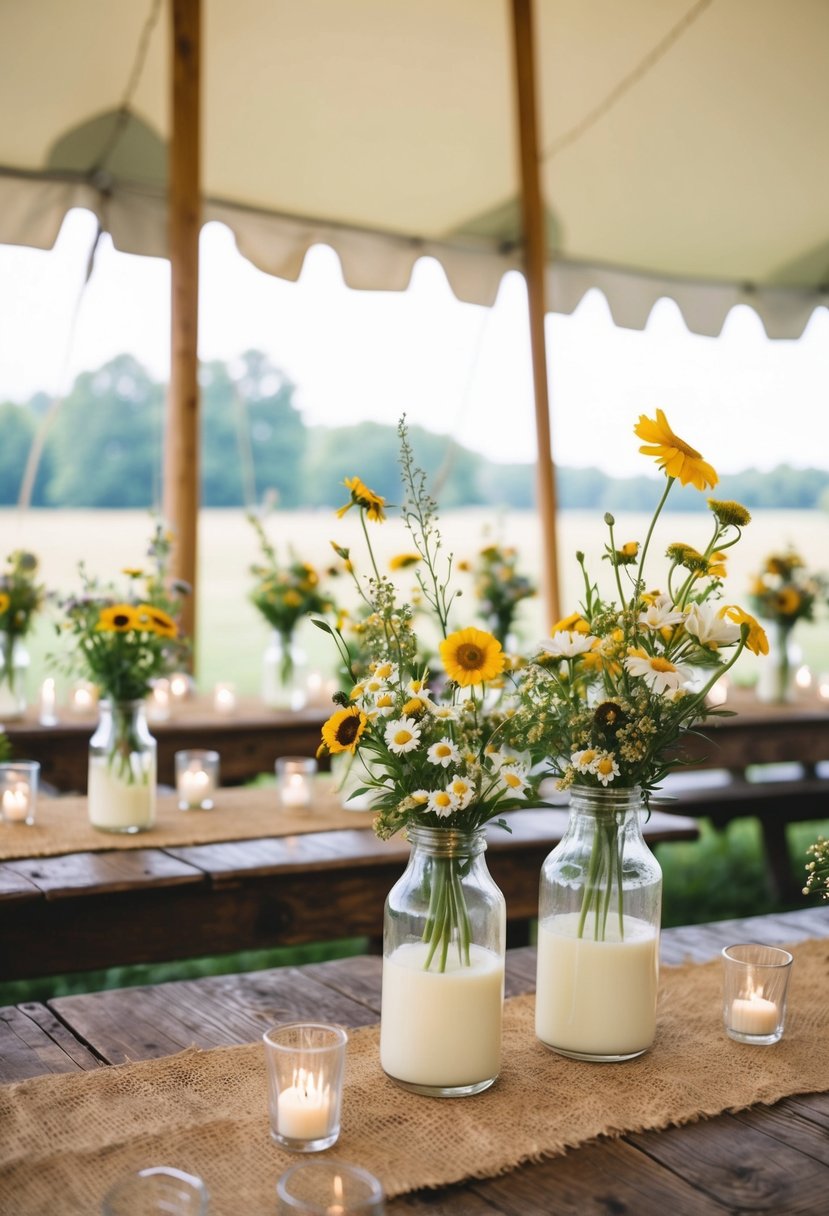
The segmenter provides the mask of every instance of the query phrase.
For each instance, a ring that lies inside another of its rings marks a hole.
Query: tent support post
[[[517,129],[520,152],[521,198],[524,238],[525,273],[527,282],[538,454],[537,476],[538,506],[541,524],[543,593],[550,624],[558,620],[560,615],[556,529],[556,504],[555,471],[552,457],[545,334],[545,278],[546,248],[543,207],[540,188],[532,16],[532,0],[512,0],[512,18]]]
[[[182,627],[195,649],[196,607],[197,539],[199,488],[198,306],[199,236],[201,221],[200,148],[201,0],[172,0],[172,116],[169,161],[169,248],[171,267],[171,364],[165,428],[163,482],[163,512],[174,534],[171,574],[190,583],[194,593],[184,600]]]

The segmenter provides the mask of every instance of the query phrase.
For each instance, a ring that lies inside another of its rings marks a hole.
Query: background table
[[[388,1204],[389,1216],[420,1212],[432,1216],[605,1216],[609,1213],[661,1216],[667,1211],[696,1216],[741,1212],[813,1216],[826,1213],[829,1182],[829,1093],[792,1097],[775,1104],[665,1130],[602,1140],[548,1161],[519,1168],[502,1177],[402,1197]],[[72,997],[0,1009],[0,1082],[53,1072],[68,1072],[171,1054],[193,1044],[205,1047],[254,1041],[273,1021],[314,1018],[358,1027],[378,1020],[381,960],[363,957],[321,964]],[[746,939],[778,944],[829,935],[829,906],[789,914],[668,930],[663,934],[662,955],[664,962],[703,961],[718,954],[723,945]],[[535,951],[527,948],[508,953],[507,995],[534,990]]]

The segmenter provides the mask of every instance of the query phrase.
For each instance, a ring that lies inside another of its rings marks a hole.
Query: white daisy
[[[563,630],[556,633],[550,638],[545,639],[539,643],[539,648],[546,654],[557,657],[572,658],[589,651],[598,640],[595,636]]]
[[[386,660],[385,662],[373,664],[371,668],[372,675],[374,679],[386,682],[396,682],[398,675],[396,665]]]
[[[675,607],[670,597],[666,595],[657,595],[649,604],[646,610],[639,614],[638,622],[645,627],[652,630],[659,630],[682,622],[685,618],[684,613]]]
[[[597,778],[605,788],[619,774],[620,770],[612,753],[603,753],[598,757],[593,770]]]
[[[445,737],[434,744],[427,750],[427,758],[432,764],[440,765],[445,768],[451,763],[458,763],[460,760],[460,755],[456,746],[450,739]]]
[[[680,688],[688,677],[684,669],[663,657],[643,654],[630,656],[625,659],[624,666],[631,675],[643,678],[650,689],[656,693],[672,692]]]
[[[390,751],[398,755],[405,754],[417,749],[420,743],[420,727],[414,719],[409,717],[402,717],[391,722],[385,727],[384,738]]]
[[[577,772],[584,773],[593,773],[599,756],[598,750],[591,748],[575,752],[570,756],[570,761]]]
[[[395,709],[395,699],[392,693],[388,691],[384,691],[377,694],[374,699],[374,707],[378,714],[383,717],[387,717],[394,713]]]
[[[523,770],[517,767],[505,766],[500,770],[499,779],[501,783],[509,792],[513,797],[520,798],[525,797],[525,793],[529,783]]]
[[[425,680],[413,679],[406,684],[406,690],[410,697],[420,699],[424,705],[431,707],[434,704],[427,684]]]
[[[686,632],[698,640],[701,645],[715,650],[721,645],[731,645],[740,639],[740,626],[724,617],[722,613],[723,609],[709,602],[691,604],[685,619]]]
[[[453,706],[445,705],[438,705],[431,702],[427,702],[427,708],[434,718],[444,721],[458,721],[458,712]]]
[[[430,796],[430,791],[422,789],[420,789],[413,792],[410,797],[415,804],[419,805],[423,805],[428,803]]]
[[[449,783],[448,790],[457,800],[457,809],[461,810],[466,808],[469,804],[474,794],[474,787],[464,778],[460,777],[456,777]]]
[[[443,818],[450,816],[456,810],[458,805],[457,800],[453,794],[448,790],[437,790],[431,792],[429,798],[427,806],[427,810],[433,811],[438,817]]]

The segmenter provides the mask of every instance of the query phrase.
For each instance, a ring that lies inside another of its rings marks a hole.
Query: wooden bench
[[[410,850],[403,840],[379,841],[368,828],[174,848],[118,850],[5,862],[0,867],[0,981],[168,960],[366,936],[372,949],[379,949],[385,896],[402,872]],[[530,921],[536,917],[540,866],[566,829],[567,811],[530,809],[511,814],[512,834],[491,828],[487,855],[490,871],[507,899],[509,944],[526,943]],[[695,820],[656,812],[644,828],[649,844],[695,840],[700,832]]]

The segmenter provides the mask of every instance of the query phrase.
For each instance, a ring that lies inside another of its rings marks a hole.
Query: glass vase
[[[795,675],[802,660],[802,651],[793,638],[793,628],[792,624],[784,625],[777,623],[768,623],[766,630],[769,643],[769,654],[761,658],[756,693],[761,702],[772,704],[783,704],[795,702],[796,697]]]
[[[307,700],[307,656],[290,635],[286,635],[277,630],[273,630],[263,655],[262,678],[262,697],[266,706],[273,709],[296,710],[303,708]]]
[[[579,1060],[614,1062],[636,1057],[649,1049],[655,1036],[662,878],[660,866],[642,837],[640,818],[642,800],[639,788],[608,789],[576,787],[570,789],[570,819],[563,839],[547,858],[541,871],[537,955],[536,1033],[541,1042],[559,1053]]]
[[[148,730],[145,701],[117,702],[102,700],[99,705],[100,721],[89,745],[88,788],[87,800],[90,823],[98,830],[120,833],[133,833],[152,828],[155,821],[156,776],[156,742]]]
[[[381,1065],[388,1076],[402,1087],[432,1097],[456,1097],[476,1094],[492,1085],[500,1070],[506,918],[504,897],[489,875],[485,860],[485,829],[468,832],[440,828],[410,827],[408,833],[412,852],[405,872],[390,892],[385,905],[380,1049]]]
[[[30,657],[21,637],[3,632],[0,636],[0,722],[18,720],[24,716],[28,703],[28,693],[27,686]]]

